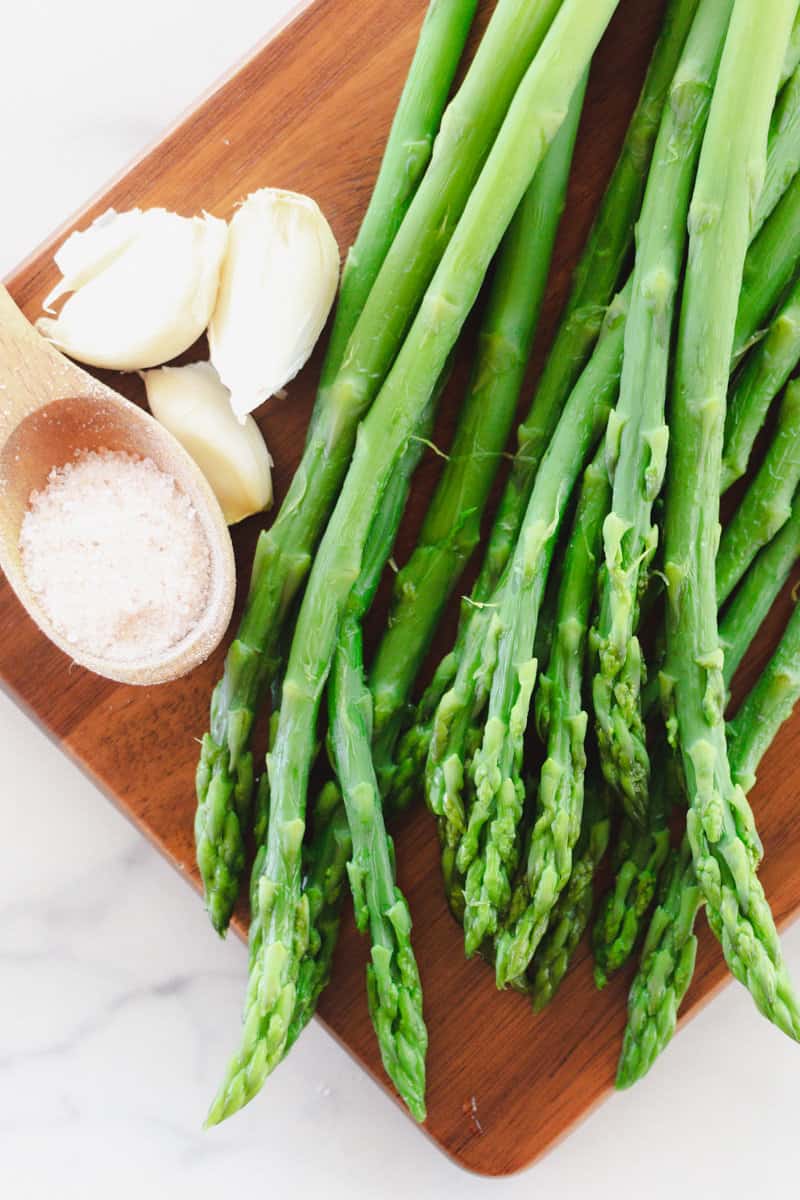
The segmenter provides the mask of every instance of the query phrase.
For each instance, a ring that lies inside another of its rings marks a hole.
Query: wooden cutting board
[[[56,277],[51,251],[69,229],[85,225],[104,208],[163,205],[191,215],[202,207],[224,218],[248,191],[268,184],[307,192],[318,198],[344,248],[350,243],[364,211],[425,7],[424,0],[319,0],[256,53],[157,145],[20,267],[9,281],[10,291],[32,319]],[[534,1017],[524,997],[495,991],[492,975],[480,961],[464,961],[460,931],[448,915],[440,886],[436,836],[422,804],[396,830],[399,875],[415,918],[415,944],[423,978],[430,1040],[427,1132],[446,1152],[472,1171],[499,1176],[527,1166],[599,1101],[612,1084],[624,1021],[628,973],[596,993],[585,946],[556,1000],[543,1015]],[[206,727],[209,693],[221,669],[223,650],[188,678],[156,689],[132,689],[102,681],[75,667],[39,634],[4,583],[0,581],[0,681],[196,888],[192,825],[197,741]],[[552,332],[576,260],[635,102],[662,11],[662,0],[623,0],[594,65],[570,190],[532,369],[533,377]],[[767,852],[762,878],[781,924],[800,906],[800,830],[795,799],[800,779],[793,748],[800,725],[798,717],[783,732],[762,768],[754,800]],[[381,1083],[385,1083],[363,994],[366,946],[346,918],[332,982],[319,1007],[324,1023]],[[283,400],[272,400],[261,419],[275,462],[275,492],[280,500],[299,457],[319,365],[318,354]],[[695,980],[683,1012],[688,1016],[727,977],[718,948],[704,929]],[[405,557],[440,463],[432,454],[420,470],[397,557]],[[259,521],[254,520],[233,531],[243,593]],[[446,440],[464,383],[468,352],[454,374],[437,437]],[[786,595],[742,675],[751,679],[789,610]],[[141,401],[138,380],[108,374],[110,383]],[[455,625],[452,607],[438,649],[445,647]],[[247,913],[239,910],[235,930],[244,936]],[[480,27],[492,5],[482,4]]]

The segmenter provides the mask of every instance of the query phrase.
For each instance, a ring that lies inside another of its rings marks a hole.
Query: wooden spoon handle
[[[0,283],[0,450],[22,420],[31,413],[54,400],[72,397],[99,395],[108,391],[87,373],[68,360],[46,341],[26,319],[5,288]]]

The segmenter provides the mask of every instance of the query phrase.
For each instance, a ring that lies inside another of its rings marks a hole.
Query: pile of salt
[[[20,549],[26,581],[53,625],[76,650],[122,663],[149,659],[173,647],[190,632],[205,611],[211,575],[210,549],[196,509],[172,478],[150,461],[121,452],[103,450],[84,454],[50,474],[46,488],[33,494],[21,528]]]

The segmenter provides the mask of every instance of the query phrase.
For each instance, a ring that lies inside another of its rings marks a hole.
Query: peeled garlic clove
[[[137,234],[142,214],[139,208],[121,213],[111,208],[98,217],[87,230],[73,232],[54,255],[54,260],[62,274],[62,278],[45,299],[43,305],[46,312],[53,312],[53,303],[63,295],[77,290],[103,270],[124,251]]]
[[[227,223],[211,216],[188,218],[158,208],[117,213],[111,209],[87,229],[71,235],[54,257],[64,277],[46,300],[46,307],[66,291],[72,292],[55,318],[41,317],[36,326],[54,345],[82,363],[118,370],[138,370],[166,362],[190,347],[205,330],[217,297],[221,267],[227,243]]]
[[[232,411],[229,394],[210,363],[201,362],[182,367],[166,367],[142,372],[151,413],[184,447],[200,468],[218,499],[227,523],[231,525],[269,507],[272,501],[271,460],[259,428],[251,416],[241,423]]]
[[[238,208],[230,224],[228,249],[223,267],[217,302],[209,326],[210,358],[231,395],[234,411],[241,416],[252,411],[290,381],[307,361],[324,326],[337,290],[340,254],[333,233],[317,204],[309,197],[282,190],[265,188],[250,195]]]

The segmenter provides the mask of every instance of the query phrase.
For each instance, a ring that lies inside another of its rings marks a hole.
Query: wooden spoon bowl
[[[152,417],[61,355],[33,329],[0,285],[0,566],[32,619],[53,642],[79,664],[96,673],[121,682],[152,685],[181,676],[203,661],[217,647],[230,621],[235,589],[235,569],[230,535],[218,503],[203,475],[177,441]],[[124,451],[150,460],[173,479],[196,508],[209,547],[211,575],[206,608],[194,628],[168,651],[137,660],[121,662],[75,651],[52,625],[27,584],[19,553],[20,530],[32,491],[44,487],[51,470],[73,460],[80,453],[95,450]]]

